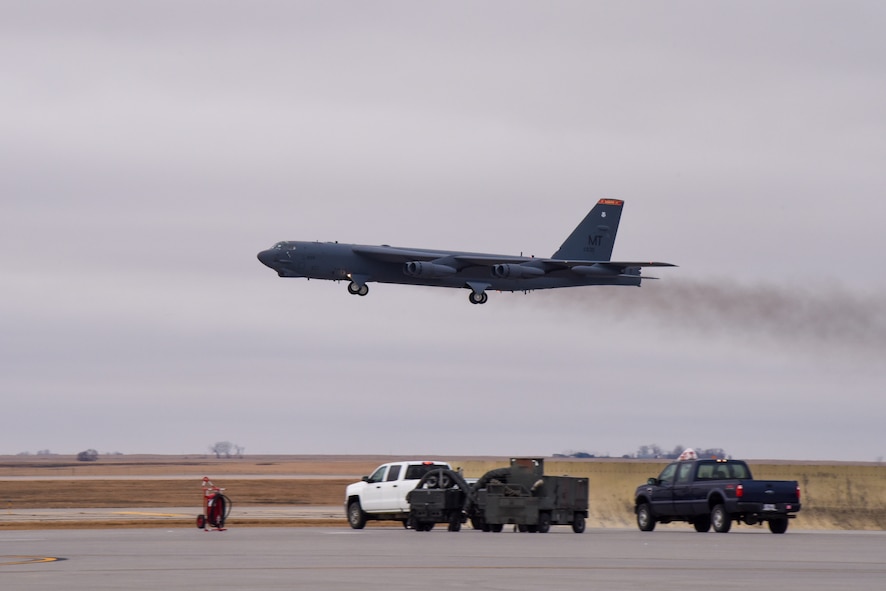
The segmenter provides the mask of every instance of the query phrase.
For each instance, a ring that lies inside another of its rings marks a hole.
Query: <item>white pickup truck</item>
[[[350,526],[355,529],[362,529],[368,520],[390,520],[401,521],[406,526],[410,508],[406,496],[426,473],[435,469],[451,469],[449,464],[443,462],[423,461],[401,461],[382,464],[369,476],[364,476],[360,482],[353,483],[347,486],[345,498],[345,509]]]

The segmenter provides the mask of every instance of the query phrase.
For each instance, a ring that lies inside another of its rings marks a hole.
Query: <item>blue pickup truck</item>
[[[652,531],[657,523],[683,521],[691,523],[697,532],[708,532],[712,527],[716,532],[725,533],[729,531],[733,522],[742,522],[751,526],[765,521],[772,533],[781,534],[787,531],[789,521],[800,509],[800,489],[797,481],[754,480],[746,463],[742,461],[713,459],[694,459],[670,463],[657,478],[652,478],[636,489],[634,508],[640,531]]]

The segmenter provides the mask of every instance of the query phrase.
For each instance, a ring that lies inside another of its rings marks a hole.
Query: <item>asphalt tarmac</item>
[[[321,528],[232,528],[222,532],[206,532],[196,529],[143,529],[10,531],[0,532],[0,586],[5,591],[58,591],[134,590],[295,589],[337,590],[498,589],[511,591],[547,589],[654,590],[734,589],[825,590],[881,590],[886,580],[886,532],[823,532],[793,531],[777,536],[763,529],[739,528],[728,534],[698,534],[691,530],[643,532],[626,529],[590,529],[578,535],[566,527],[555,527],[547,534],[504,532],[496,534],[465,529],[455,534],[439,527],[431,532],[418,532],[397,527],[357,530],[325,526]]]

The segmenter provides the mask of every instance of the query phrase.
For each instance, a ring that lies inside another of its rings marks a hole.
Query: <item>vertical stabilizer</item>
[[[624,201],[612,199],[601,199],[574,230],[552,257],[553,259],[570,260],[610,261]]]

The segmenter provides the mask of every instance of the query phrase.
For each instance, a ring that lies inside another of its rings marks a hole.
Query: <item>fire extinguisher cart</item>
[[[203,514],[197,516],[196,524],[198,528],[207,531],[226,531],[225,522],[231,510],[231,503],[229,498],[221,492],[226,489],[215,486],[208,477],[204,477],[202,485],[203,499]]]

